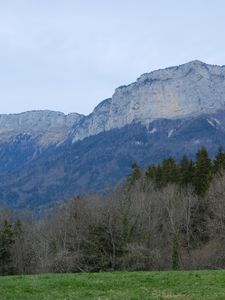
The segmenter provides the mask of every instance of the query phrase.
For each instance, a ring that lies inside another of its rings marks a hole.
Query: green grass
[[[33,299],[96,299],[118,299],[122,300],[149,299],[194,299],[198,300],[205,299],[225,299],[225,271],[192,271],[188,272],[178,271],[176,272],[136,272],[130,273],[126,272],[104,273],[97,273],[65,274],[54,274],[27,276],[16,276],[0,277],[0,299],[32,300]]]

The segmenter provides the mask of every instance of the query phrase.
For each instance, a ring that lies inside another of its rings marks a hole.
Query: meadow
[[[96,299],[100,300],[123,299],[134,300],[143,299],[194,299],[198,300],[205,299],[225,299],[225,271],[207,271],[184,271],[162,272],[130,272],[96,273],[57,274],[34,275],[18,276],[4,276],[0,278],[0,299],[14,299],[18,300],[47,299]]]

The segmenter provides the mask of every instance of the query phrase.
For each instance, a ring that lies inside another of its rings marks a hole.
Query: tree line
[[[196,161],[189,159],[185,154],[178,163],[171,157],[164,159],[161,164],[154,165],[150,165],[147,169],[144,174],[146,182],[153,182],[156,188],[160,189],[166,186],[170,183],[173,183],[185,188],[190,185],[194,188],[195,193],[200,196],[204,196],[209,188],[210,184],[214,177],[218,174],[222,174],[225,169],[225,154],[222,148],[220,147],[214,159],[211,159],[206,148],[202,147],[197,151],[196,156]],[[143,176],[143,171],[135,162],[132,166],[133,172],[129,176],[128,180],[131,186],[135,181]]]
[[[212,160],[209,156],[207,150],[203,147],[197,152],[195,162],[184,156],[178,163],[169,157],[160,164],[150,166],[145,170],[141,169],[137,164],[133,164],[131,173],[123,184],[106,195],[98,194],[73,198],[55,207],[50,216],[36,218],[29,212],[21,212],[13,213],[4,208],[0,212],[0,271],[1,275],[16,274],[29,274],[51,272],[90,272],[124,270],[161,270],[180,269],[225,268],[225,153],[221,148]]]

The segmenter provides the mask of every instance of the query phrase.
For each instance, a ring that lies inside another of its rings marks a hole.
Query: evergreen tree
[[[223,147],[219,147],[219,148],[214,160],[214,171],[215,175],[217,173],[222,174],[222,173],[225,169],[225,154],[222,148]]]
[[[163,185],[163,174],[161,165],[159,164],[155,169],[155,184],[157,189],[158,187],[158,189],[162,187]]]
[[[196,194],[200,196],[204,196],[209,187],[210,183],[212,179],[212,163],[207,151],[205,147],[203,147],[197,152],[196,157],[195,170],[193,180],[193,182],[195,189]]]
[[[173,158],[172,157],[166,158],[168,159],[163,160],[162,167],[162,186],[166,186],[169,183],[173,183],[177,182],[178,178],[178,169],[176,164]]]
[[[141,178],[142,174],[140,166],[136,163],[133,163],[131,167],[132,167],[132,171],[133,170],[131,174],[128,175],[128,185],[129,187],[133,186],[135,182],[139,180]]]
[[[0,264],[1,274],[4,275],[8,275],[13,273],[12,260],[12,248],[15,241],[14,238],[14,232],[12,226],[9,222],[5,220],[3,226],[3,227],[0,233]]]
[[[155,165],[152,165],[148,166],[148,167],[146,171],[145,176],[147,180],[147,181],[151,181],[155,182],[156,176],[156,172],[157,170]]]
[[[179,166],[179,183],[183,186],[187,186],[187,185],[192,183],[193,179],[194,171],[194,166],[192,160],[189,160],[187,156],[185,155],[184,155],[181,160]]]

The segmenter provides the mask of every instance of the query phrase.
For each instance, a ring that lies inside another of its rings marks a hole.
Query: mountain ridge
[[[18,114],[0,115],[0,203],[15,209],[26,208],[35,209],[51,205],[61,200],[81,194],[109,190],[122,181],[130,172],[131,163],[136,162],[144,168],[149,164],[160,162],[166,157],[171,156],[178,161],[184,153],[193,158],[194,153],[203,145],[207,147],[211,156],[215,155],[219,146],[225,147],[225,67],[208,65],[199,61],[193,61],[177,67],[172,67],[143,74],[132,84],[117,88],[112,98],[105,99],[96,106],[92,113],[86,116],[75,113],[67,115],[60,112],[47,111],[33,111]]]
[[[0,140],[9,137],[11,132],[13,137],[20,132],[28,133],[32,132],[32,135],[37,136],[41,132],[45,136],[47,130],[51,132],[51,140],[50,144],[56,144],[64,141],[68,135],[72,135],[74,142],[95,134],[115,128],[120,128],[133,122],[140,122],[145,125],[156,119],[165,118],[179,118],[212,112],[225,107],[225,66],[211,65],[198,60],[194,60],[187,63],[145,73],[138,77],[136,81],[127,85],[120,86],[116,88],[113,96],[100,102],[89,115],[84,115],[77,113],[73,113],[65,114],[61,112],[46,110],[36,110],[13,114],[0,114]],[[47,135],[44,139],[44,144],[48,144]],[[57,138],[57,131],[61,132]],[[200,85],[197,82],[202,81]],[[219,93],[216,92],[219,87]],[[55,133],[55,139],[52,137]]]
[[[125,86],[118,87],[112,97],[95,108],[92,113],[81,121],[81,125],[74,133],[73,142],[95,134],[100,132],[122,127],[133,122],[140,122],[147,125],[153,120],[163,118],[176,118],[203,114],[225,108],[225,66],[209,65],[196,60],[179,66],[162,69],[141,75],[135,82]]]
[[[76,113],[73,113],[66,115],[64,113],[47,110],[35,110],[31,111],[14,114],[0,114],[0,141],[8,141],[15,138],[19,134],[26,134],[31,136],[37,138],[39,144],[43,146],[47,146],[51,144],[56,144],[64,141],[68,136],[74,125],[80,121],[84,116]]]

